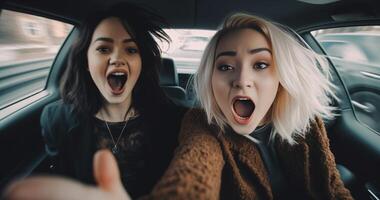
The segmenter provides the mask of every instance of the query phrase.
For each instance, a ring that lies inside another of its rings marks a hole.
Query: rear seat
[[[183,88],[179,86],[178,76],[175,65],[173,59],[167,58],[162,58],[162,67],[159,72],[160,76],[160,85],[168,97],[175,101],[179,101],[182,104],[187,104],[187,96],[186,92]]]

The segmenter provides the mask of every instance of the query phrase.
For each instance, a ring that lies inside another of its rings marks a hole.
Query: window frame
[[[344,81],[340,73],[336,68],[335,64],[331,60],[328,55],[320,44],[312,34],[311,32],[323,29],[337,28],[341,28],[357,26],[380,26],[380,20],[360,20],[362,21],[343,22],[339,22],[316,26],[307,27],[302,29],[296,30],[300,35],[311,48],[313,50],[317,53],[322,55],[326,55],[326,57],[332,70],[331,71],[334,82],[333,82],[336,87],[337,85],[337,96],[339,99],[338,103],[338,107],[341,111],[338,114],[345,112],[350,112],[358,123],[362,125],[371,132],[379,136],[380,136],[380,132],[375,130],[360,120],[356,112],[348,90]]]
[[[0,105],[0,121],[2,121],[13,114],[17,112],[32,106],[41,102],[50,101],[50,99],[60,99],[59,89],[59,85],[60,73],[63,71],[65,63],[66,63],[71,46],[74,41],[77,30],[77,22],[66,18],[48,14],[28,9],[25,9],[11,5],[5,4],[2,10],[5,10],[31,15],[61,22],[72,26],[71,30],[63,41],[53,59],[44,87],[40,89],[23,96],[14,101],[6,103],[5,105]]]

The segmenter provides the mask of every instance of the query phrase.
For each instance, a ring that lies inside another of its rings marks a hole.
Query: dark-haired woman
[[[168,41],[168,37],[161,27],[163,20],[146,9],[129,4],[120,4],[105,11],[95,13],[85,20],[80,27],[78,38],[72,49],[67,68],[61,81],[61,91],[62,99],[45,107],[41,118],[42,134],[46,141],[46,149],[53,162],[52,169],[54,173],[77,179],[85,183],[94,183],[92,164],[93,155],[97,150],[107,148],[111,150],[115,157],[120,169],[121,180],[132,197],[138,197],[149,192],[152,187],[162,174],[168,165],[175,147],[179,124],[184,110],[171,104],[159,86],[159,79],[157,71],[161,63],[160,50],[153,37]]]

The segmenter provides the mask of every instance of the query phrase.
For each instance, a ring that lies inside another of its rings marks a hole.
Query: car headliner
[[[175,28],[193,28],[216,29],[224,17],[234,12],[241,11],[259,15],[287,25],[298,30],[320,25],[349,20],[354,21],[366,19],[371,20],[380,18],[380,1],[376,0],[342,0],[335,2],[326,4],[322,4],[328,0],[225,0],[131,0],[128,2],[133,2],[150,7],[158,13],[167,19],[170,25]],[[16,10],[29,10],[30,12],[37,11],[45,16],[51,17],[73,23],[77,22],[91,10],[102,8],[121,1],[119,0],[18,0],[8,0],[4,7]],[[320,4],[312,4],[300,1],[312,2]]]

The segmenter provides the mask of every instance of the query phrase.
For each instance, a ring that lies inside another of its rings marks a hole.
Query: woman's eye
[[[106,47],[99,47],[95,49],[97,50],[95,51],[97,51],[103,54],[111,52],[110,51],[110,49]]]
[[[254,67],[255,69],[260,70],[267,68],[269,65],[269,64],[263,62],[259,62],[255,64]]]
[[[138,49],[136,48],[134,48],[130,47],[132,48],[127,48],[127,52],[131,54],[133,54],[138,53]]]
[[[233,67],[229,65],[223,64],[224,65],[219,65],[218,68],[220,71],[225,71],[234,69],[233,68]]]

